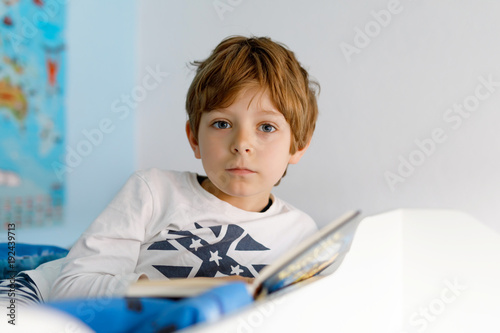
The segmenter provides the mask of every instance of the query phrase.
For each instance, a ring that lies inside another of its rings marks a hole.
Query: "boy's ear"
[[[289,162],[289,164],[297,164],[300,160],[310,145],[311,141],[311,139],[310,139],[304,148],[301,149],[296,151],[295,153],[291,155]]]
[[[191,147],[194,153],[196,159],[201,159],[201,156],[198,141],[194,135],[193,130],[192,132],[191,127],[189,121],[187,121],[186,124],[186,128],[185,128],[188,140]]]

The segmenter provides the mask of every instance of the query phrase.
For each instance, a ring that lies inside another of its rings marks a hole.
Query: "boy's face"
[[[254,87],[242,90],[230,107],[217,109],[209,112],[204,112],[201,116],[198,133],[198,139],[195,138],[188,124],[186,126],[187,135],[196,158],[201,159],[205,171],[210,181],[214,186],[206,188],[209,192],[239,208],[258,211],[266,206],[272,188],[281,178],[288,164],[294,164],[298,162],[307,148],[290,155],[291,129],[284,117],[274,106],[267,91]]]

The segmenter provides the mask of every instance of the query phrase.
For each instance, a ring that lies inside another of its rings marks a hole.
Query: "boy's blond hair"
[[[273,41],[267,37],[253,37],[233,36],[224,40],[217,46],[206,60],[192,62],[198,68],[187,94],[186,105],[190,126],[194,136],[198,138],[198,130],[201,114],[219,108],[228,107],[243,89],[253,85],[257,85],[268,90],[272,101],[290,125],[292,134],[290,152],[292,154],[306,147],[310,140],[314,131],[318,113],[316,95],[319,90],[319,84],[309,79],[309,75],[296,59],[294,54],[285,45]]]

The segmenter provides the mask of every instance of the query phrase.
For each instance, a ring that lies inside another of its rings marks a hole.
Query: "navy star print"
[[[198,223],[194,223],[197,230],[208,229],[212,232],[205,237],[201,233],[200,236],[194,234],[189,231],[169,231],[169,234],[176,238],[157,242],[148,247],[148,250],[177,251],[182,250],[186,250],[196,257],[201,261],[201,265],[186,266],[178,265],[154,265],[152,266],[168,278],[185,278],[189,276],[198,277],[208,277],[238,275],[245,277],[255,277],[255,272],[259,272],[265,265],[257,263],[248,263],[247,266],[237,261],[230,256],[237,251],[266,251],[270,249],[255,241],[242,227],[232,224],[225,226],[215,226],[207,228],[203,228]]]

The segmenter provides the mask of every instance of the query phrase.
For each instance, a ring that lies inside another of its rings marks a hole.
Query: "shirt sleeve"
[[[150,222],[153,212],[153,198],[149,186],[141,176],[136,173],[131,177],[113,200],[91,225],[70,250],[60,274],[51,288],[51,299],[123,296],[128,286],[139,278],[141,274],[135,272],[141,245],[144,241],[146,225]]]

